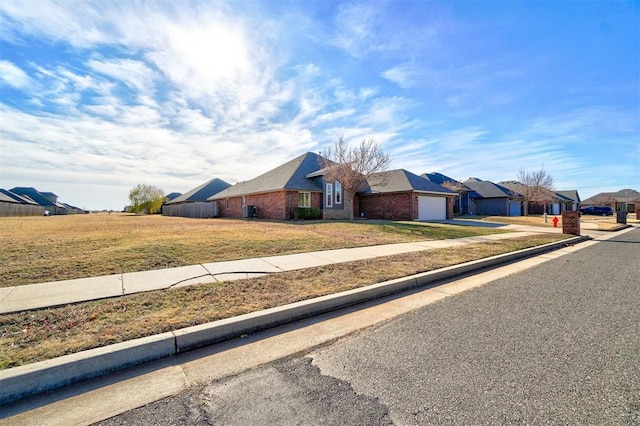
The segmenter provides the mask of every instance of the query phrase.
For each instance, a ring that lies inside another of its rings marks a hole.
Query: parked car
[[[580,210],[580,214],[587,215],[609,216],[614,214],[614,213],[611,207],[590,206],[590,207],[581,208]]]

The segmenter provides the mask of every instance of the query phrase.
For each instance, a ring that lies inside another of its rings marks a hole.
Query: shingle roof
[[[454,194],[456,193],[424,178],[403,169],[397,169],[376,174],[368,179],[366,188],[361,192],[364,194],[390,193],[395,192],[405,192],[412,191],[439,194]]]
[[[618,203],[631,202],[640,202],[640,193],[633,189],[623,189],[616,192],[603,192],[595,195],[581,202],[583,205],[598,203],[603,197],[609,197],[613,199]]]
[[[10,189],[10,192],[23,196],[27,196],[38,204],[42,206],[59,206],[47,198],[34,188],[32,187],[17,187]]]
[[[208,200],[215,200],[252,194],[270,192],[281,190],[306,191],[322,191],[321,185],[314,179],[309,179],[305,176],[321,169],[320,160],[320,156],[312,152],[308,152],[255,178],[245,182],[238,183],[208,198]]]
[[[473,197],[480,198],[508,198],[510,195],[510,190],[502,186],[489,181],[486,181],[475,178],[470,178],[462,183],[476,193],[474,194],[469,194]]]
[[[178,192],[172,192],[167,195],[166,195],[165,199],[168,201],[171,201],[178,197],[180,197],[182,194]]]
[[[556,192],[541,187],[541,194],[545,194],[556,201],[561,202],[579,202],[579,198],[577,195],[577,191],[563,191],[578,198],[577,200],[569,196],[565,195],[560,191]],[[498,184],[517,194],[521,194],[525,193],[525,185],[518,181],[505,181]]]
[[[565,190],[561,191],[557,191],[556,193],[561,195],[569,200],[574,202],[576,203],[580,203],[580,197],[577,190]]]
[[[428,180],[437,184],[441,185],[446,182],[449,182],[455,185],[460,186],[464,186],[462,183],[441,173],[434,172],[432,173],[425,173],[420,176]]]
[[[169,201],[167,204],[174,204],[184,202],[192,202],[205,201],[210,197],[230,187],[230,184],[218,178],[214,178]]]
[[[23,196],[4,189],[0,189],[0,193],[1,195],[0,200],[7,202],[11,202],[23,204],[27,204],[38,205],[35,201],[31,199],[27,196]]]

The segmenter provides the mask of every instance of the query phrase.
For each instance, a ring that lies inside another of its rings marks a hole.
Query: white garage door
[[[418,196],[418,216],[419,220],[446,220],[446,197],[440,197]]]

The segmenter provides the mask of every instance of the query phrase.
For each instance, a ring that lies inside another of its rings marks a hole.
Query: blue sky
[[[128,190],[139,183],[153,184],[168,192],[184,192],[214,177],[234,183],[252,178],[307,151],[320,152],[342,136],[354,142],[374,137],[392,157],[392,168],[404,168],[417,174],[439,172],[459,180],[475,177],[496,182],[516,179],[521,167],[533,171],[543,168],[554,178],[557,190],[578,189],[583,199],[600,192],[631,188],[640,190],[640,4],[636,1],[389,1],[354,2],[312,1],[44,1],[4,0],[0,2],[0,187],[29,186],[59,194],[61,201],[89,209],[120,209],[127,204]]]

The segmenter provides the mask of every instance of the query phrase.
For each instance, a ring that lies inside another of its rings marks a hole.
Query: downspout
[[[410,216],[411,220],[417,220],[418,218],[413,216],[413,194],[412,192],[408,192],[410,204]]]

